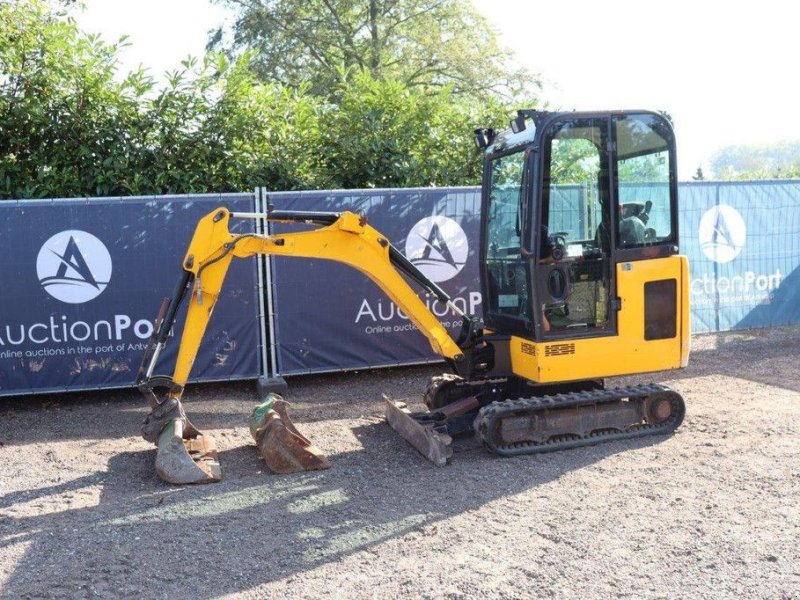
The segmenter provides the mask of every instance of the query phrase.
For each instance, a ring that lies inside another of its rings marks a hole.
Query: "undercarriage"
[[[673,390],[658,383],[605,389],[600,381],[586,381],[554,386],[533,386],[515,378],[501,378],[477,381],[465,381],[454,375],[433,377],[423,398],[430,411],[410,412],[405,403],[385,398],[387,420],[405,439],[434,464],[444,466],[452,455],[451,443],[454,437],[472,434],[491,452],[505,456],[557,451],[598,444],[604,442],[671,433],[681,424],[685,414],[683,398]]]

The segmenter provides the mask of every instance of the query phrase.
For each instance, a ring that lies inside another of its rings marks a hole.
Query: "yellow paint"
[[[373,280],[411,320],[427,338],[433,351],[443,357],[452,359],[461,356],[461,351],[449,334],[392,264],[389,257],[389,246],[382,234],[370,226],[357,214],[345,211],[332,225],[306,231],[268,236],[230,234],[228,227],[230,213],[221,207],[200,220],[184,260],[184,268],[194,273],[196,278],[173,376],[175,382],[183,386],[187,379],[232,258],[265,254],[323,259],[350,265]],[[509,343],[513,373],[532,381],[546,383],[598,378],[686,367],[689,353],[689,271],[686,257],[675,256],[617,264],[617,295],[623,301],[618,316],[618,334],[584,339],[578,338],[540,343],[513,336]],[[680,306],[676,318],[676,336],[672,339],[648,341],[644,339],[644,282],[672,278],[677,280]]]
[[[184,260],[184,268],[195,274],[196,278],[172,380],[183,386],[187,380],[214,306],[217,300],[232,258],[266,254],[330,260],[350,265],[367,276],[379,286],[411,320],[427,338],[434,352],[446,358],[456,358],[463,353],[440,322],[428,309],[414,290],[393,266],[389,257],[389,243],[382,234],[367,224],[361,216],[351,212],[343,212],[337,221],[328,226],[306,231],[269,236],[247,235],[233,235],[229,231],[230,212],[222,207],[205,216],[199,221]]]
[[[536,382],[548,383],[608,377],[679,368],[688,364],[689,344],[689,307],[688,260],[683,255],[617,264],[617,295],[623,303],[618,314],[618,334],[584,339],[578,338],[556,340],[538,343],[512,336],[510,344],[512,369],[515,374]],[[644,282],[673,278],[678,282],[677,294],[680,305],[676,317],[676,335],[673,339],[655,340],[644,340]]]

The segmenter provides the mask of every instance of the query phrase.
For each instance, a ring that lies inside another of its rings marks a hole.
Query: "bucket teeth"
[[[215,444],[212,437],[197,430],[187,421],[185,425],[181,421],[177,420],[169,424],[162,432],[158,439],[156,459],[156,470],[159,477],[166,482],[180,485],[218,482],[222,479],[222,475]]]
[[[272,472],[283,474],[301,471],[328,469],[331,465],[327,457],[296,429],[287,412],[288,403],[276,394],[269,394],[264,403],[254,409],[251,415],[250,430],[257,444],[260,454]]]

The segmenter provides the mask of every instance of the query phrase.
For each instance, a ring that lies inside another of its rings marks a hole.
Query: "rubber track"
[[[485,447],[497,454],[509,456],[556,451],[594,445],[604,442],[642,437],[649,435],[672,433],[682,422],[685,414],[685,405],[680,395],[668,387],[658,384],[646,384],[642,385],[526,398],[494,402],[482,408],[475,420],[476,435]],[[555,437],[545,442],[519,442],[511,444],[500,444],[498,440],[493,439],[493,434],[498,431],[499,421],[503,418],[540,411],[580,407],[615,402],[625,398],[642,401],[651,394],[668,394],[673,409],[672,416],[664,422],[658,425],[632,424],[627,431],[597,431],[581,437],[573,435]]]

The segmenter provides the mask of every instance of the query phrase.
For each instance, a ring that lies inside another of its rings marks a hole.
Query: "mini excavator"
[[[359,214],[283,211],[270,207],[266,213],[236,213],[220,207],[200,220],[183,261],[183,269],[173,296],[163,302],[137,380],[151,407],[142,429],[144,438],[157,444],[156,467],[161,479],[178,484],[217,481],[222,477],[212,437],[196,429],[187,418],[180,400],[231,260],[260,254],[325,259],[350,265],[374,281],[426,336],[433,351],[444,358],[452,372],[431,378],[423,397],[427,410],[412,413],[404,403],[384,397],[387,422],[427,458],[440,467],[450,460],[452,436],[472,434],[491,452],[505,456],[560,450],[675,431],[684,418],[685,406],[679,393],[655,383],[606,388],[604,378],[686,367],[690,344],[688,262],[679,252],[675,140],[669,116],[649,111],[561,112],[519,110],[508,131],[475,130],[476,142],[485,152],[481,214],[480,272],[483,302],[483,318],[463,313],[444,292]],[[271,393],[251,415],[250,428],[265,463],[276,472],[329,468],[329,459],[295,428],[282,398]],[[172,377],[153,374],[182,302],[190,303]],[[297,232],[267,235],[230,233],[231,219],[257,219],[308,226]],[[463,329],[456,340],[422,302],[412,283],[435,297],[461,319]]]

